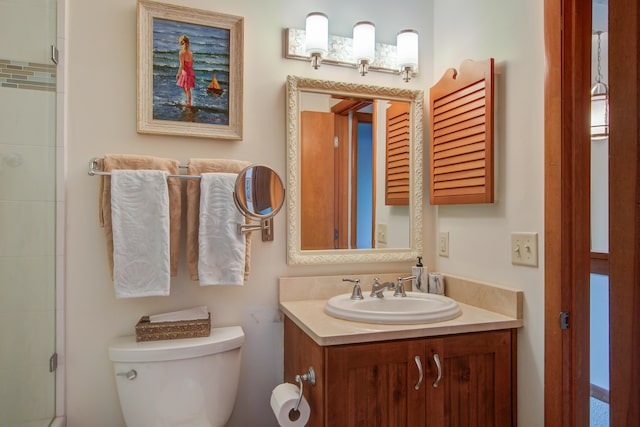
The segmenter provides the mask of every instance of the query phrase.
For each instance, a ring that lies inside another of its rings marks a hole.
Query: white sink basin
[[[363,300],[351,300],[351,294],[343,294],[332,297],[327,302],[324,309],[326,313],[334,317],[359,322],[383,324],[412,324],[438,322],[454,318],[461,314],[461,310],[457,302],[450,298],[438,295],[419,292],[406,292],[407,297],[392,296],[392,292],[386,292],[384,298],[377,298],[366,295]]]

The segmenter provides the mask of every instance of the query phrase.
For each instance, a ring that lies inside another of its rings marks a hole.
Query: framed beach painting
[[[188,136],[218,139],[242,139],[243,61],[243,18],[235,16],[144,0],[138,0],[138,31],[137,132],[144,133]]]

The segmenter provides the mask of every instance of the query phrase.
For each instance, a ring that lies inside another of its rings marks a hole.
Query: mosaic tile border
[[[56,65],[39,63],[26,61],[22,61],[0,58],[0,87],[20,89],[40,90],[52,92],[56,92]]]

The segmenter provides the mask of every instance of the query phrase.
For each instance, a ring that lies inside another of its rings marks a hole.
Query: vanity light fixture
[[[328,18],[326,14],[319,12],[311,12],[306,17],[305,44],[306,52],[311,56],[311,64],[314,69],[318,69],[321,61],[328,51]]]
[[[405,30],[398,33],[397,45],[375,42],[375,25],[368,21],[361,21],[356,23],[353,28],[353,38],[328,34],[328,18],[326,14],[317,12],[307,14],[305,29],[286,28],[284,34],[284,58],[311,61],[313,69],[318,69],[321,63],[328,65],[335,65],[356,68],[362,76],[371,71],[399,74],[407,82],[418,73],[418,33],[414,30]]]
[[[356,61],[359,73],[362,77],[367,74],[369,66],[375,58],[375,26],[372,22],[366,21],[360,21],[353,26],[353,56]]]
[[[418,31],[407,29],[398,33],[397,38],[397,60],[401,76],[405,82],[409,82],[411,78],[417,74],[418,64]]]
[[[608,86],[601,81],[602,77],[601,72],[601,37],[602,31],[596,31],[597,39],[597,62],[596,81],[594,85],[591,89],[591,139],[596,140],[609,138],[609,99]]]

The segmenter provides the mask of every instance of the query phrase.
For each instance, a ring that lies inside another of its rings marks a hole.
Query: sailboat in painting
[[[207,92],[212,95],[220,95],[223,91],[223,90],[219,84],[216,77],[216,74],[214,73],[213,77],[210,83],[207,88]]]

